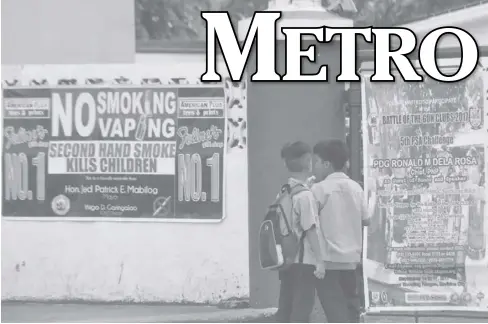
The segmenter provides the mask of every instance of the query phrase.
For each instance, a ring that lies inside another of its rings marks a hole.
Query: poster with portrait
[[[488,255],[487,251],[488,221],[486,210],[486,150],[487,146],[486,115],[486,72],[480,67],[467,79],[454,83],[442,83],[424,75],[424,82],[404,82],[398,74],[395,82],[370,83],[370,72],[364,71],[362,98],[363,102],[363,139],[364,181],[372,222],[365,232],[364,253],[364,274],[366,305],[369,312],[383,311],[440,310],[469,310],[488,311]],[[444,67],[444,73],[455,73],[455,68]]]
[[[135,85],[97,86],[89,85],[17,86],[4,84],[2,108],[3,124],[3,180],[2,215],[20,217],[101,217],[218,220],[224,218],[224,178],[226,129],[224,85]]]

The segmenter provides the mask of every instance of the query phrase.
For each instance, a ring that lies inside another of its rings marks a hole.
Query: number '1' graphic
[[[24,153],[7,153],[4,155],[5,177],[5,200],[32,200],[32,193],[29,189],[29,165],[27,155]],[[36,167],[37,170],[36,175],[36,196],[37,200],[41,201],[45,200],[45,181],[46,165],[45,152],[39,152],[32,160],[32,165]]]
[[[206,201],[206,193],[202,191],[202,163],[200,154],[196,153],[192,154],[178,154],[178,201],[188,201],[192,200],[195,202],[202,201]],[[218,203],[220,200],[220,153],[214,153],[213,156],[206,160],[206,165],[210,167],[211,175],[211,194],[210,201]]]

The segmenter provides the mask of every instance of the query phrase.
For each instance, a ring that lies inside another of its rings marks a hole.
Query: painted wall
[[[130,0],[1,0],[2,50],[2,64],[54,64],[119,63],[133,62],[133,53],[135,52],[134,1]]]
[[[61,218],[50,220],[1,218],[2,250],[2,300],[68,300],[158,302],[215,302],[232,297],[249,298],[247,151],[246,132],[247,120],[245,92],[242,87],[226,82],[227,99],[238,98],[240,103],[227,111],[231,122],[225,179],[227,187],[226,219],[218,224],[165,223],[156,221],[68,221]],[[204,70],[204,57],[196,55],[160,55],[148,57],[136,57],[134,49],[133,0],[43,0],[42,4],[36,0],[3,0],[2,5],[2,64],[16,64],[16,66],[2,66],[2,79],[18,79],[21,84],[28,85],[31,80],[47,79],[53,85],[61,78],[75,78],[84,83],[84,79],[100,77],[106,79],[123,76],[136,80],[149,75],[160,78],[165,82],[171,82],[170,78],[184,77],[193,84]],[[151,66],[85,65],[43,65],[54,63],[62,64],[101,63],[130,63],[135,62],[156,64]],[[41,64],[36,66],[21,66],[24,64]],[[25,18],[20,24],[19,17]]]
[[[226,201],[226,217],[221,224],[197,224],[130,221],[67,221],[59,218],[55,221],[31,219],[23,220],[2,218],[2,299],[19,300],[87,300],[151,302],[214,302],[233,297],[249,297],[247,174],[247,150],[245,129],[236,130],[231,126],[225,179],[227,188]],[[106,79],[111,75],[123,75],[133,80],[145,75],[160,76],[163,81],[165,77],[186,77],[191,84],[196,81],[204,66],[202,57],[194,56],[175,64],[175,57],[162,55],[155,61],[138,57],[137,61],[156,64],[152,65],[125,67],[112,66],[105,68],[98,66],[32,66],[3,69],[3,79],[11,79],[21,75],[20,82],[27,85],[30,80],[46,78],[52,83],[61,78],[78,76],[80,80],[87,77],[100,77]],[[242,106],[227,110],[231,119],[237,114],[246,122],[246,103],[245,92],[227,83],[227,99],[237,98]]]
[[[313,63],[302,61],[302,72],[309,74],[315,74],[321,65],[327,64],[329,71],[329,82],[282,82],[250,83],[248,91],[249,104],[248,117],[250,121],[249,128],[249,198],[250,273],[251,303],[253,307],[266,307],[277,306],[279,288],[278,273],[261,270],[259,263],[258,231],[266,209],[276,196],[282,184],[287,182],[287,172],[280,157],[280,150],[285,143],[301,140],[313,145],[322,140],[333,138],[345,139],[345,120],[343,106],[343,94],[344,84],[335,82],[335,76],[339,74],[339,43],[317,45],[317,60]],[[277,64],[279,73],[284,73],[284,41],[279,41]],[[251,69],[256,65],[253,57],[249,65]]]

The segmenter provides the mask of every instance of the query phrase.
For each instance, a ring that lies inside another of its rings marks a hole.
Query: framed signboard
[[[226,129],[224,89],[222,85],[150,85],[125,84],[111,85],[54,85],[20,86],[3,84],[3,115],[4,139],[2,148],[3,164],[3,180],[2,215],[22,217],[82,217],[188,219],[216,221],[224,218],[224,181]]]
[[[467,311],[486,312],[488,308],[488,259],[487,250],[488,222],[486,210],[486,160],[487,136],[486,123],[487,85],[486,70],[480,67],[468,78],[457,83],[441,83],[424,75],[424,82],[406,83],[398,75],[394,83],[370,83],[368,71],[364,71],[363,92],[363,133],[364,181],[372,214],[371,224],[365,235],[364,277],[367,312],[424,311]],[[444,73],[454,73],[456,66],[444,66]]]

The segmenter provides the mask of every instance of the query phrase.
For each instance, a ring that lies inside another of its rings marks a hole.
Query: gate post
[[[352,82],[348,91],[348,101],[350,117],[350,162],[351,178],[356,181],[363,182],[362,169],[362,118],[361,87],[361,82]]]
[[[266,209],[275,197],[280,187],[286,180],[286,171],[280,158],[280,150],[286,142],[302,140],[313,146],[319,141],[331,138],[345,139],[345,120],[343,108],[344,98],[344,84],[335,81],[340,69],[340,42],[323,44],[313,41],[303,40],[303,46],[316,45],[316,59],[314,63],[305,62],[301,65],[303,73],[312,74],[316,73],[321,65],[328,65],[328,82],[248,82],[248,159],[249,181],[249,254],[250,276],[250,299],[252,307],[272,307],[277,305],[278,291],[278,274],[270,271],[260,270],[258,256],[258,230]],[[324,9],[318,0],[282,1],[269,1],[269,11],[282,11],[282,16],[278,22],[277,41],[277,55],[276,70],[280,75],[284,75],[285,61],[285,45],[284,36],[281,32],[281,27],[320,27],[324,25],[334,27],[353,27],[352,20],[340,17]],[[239,40],[244,41],[251,22],[251,17],[239,22]],[[255,71],[255,53],[252,53],[248,65],[248,79]]]

